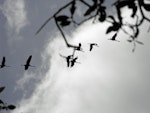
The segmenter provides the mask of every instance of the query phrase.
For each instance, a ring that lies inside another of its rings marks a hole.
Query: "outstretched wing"
[[[76,61],[78,58],[79,57],[75,57],[74,59],[75,63]]]
[[[90,44],[90,52],[92,50],[93,46],[94,45]]]
[[[5,61],[6,61],[5,57],[3,57],[2,62],[1,66],[2,64],[4,66],[5,65]]]
[[[29,65],[32,57],[32,55],[30,55],[27,60],[26,65]]]

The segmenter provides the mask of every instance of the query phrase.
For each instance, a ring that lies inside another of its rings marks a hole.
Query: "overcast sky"
[[[6,58],[6,64],[11,66],[11,67],[0,69],[0,86],[4,86],[6,87],[3,93],[1,93],[0,98],[7,103],[16,105],[17,108],[12,113],[88,113],[150,113],[150,79],[149,75],[150,71],[149,69],[150,65],[150,40],[149,38],[150,34],[146,32],[149,26],[146,23],[142,26],[139,38],[140,41],[144,42],[144,45],[137,45],[135,52],[132,52],[133,45],[127,42],[128,37],[124,33],[120,33],[118,37],[119,42],[113,42],[107,39],[111,38],[112,34],[105,35],[106,30],[109,25],[108,23],[100,24],[94,24],[90,21],[81,26],[78,27],[68,34],[68,39],[70,43],[75,44],[81,42],[84,52],[77,52],[78,60],[82,64],[77,64],[72,68],[67,68],[65,60],[58,54],[67,55],[73,51],[67,48],[62,37],[56,27],[53,20],[47,24],[43,30],[37,35],[35,35],[38,28],[42,25],[44,21],[58,10],[62,6],[70,0],[36,0],[36,2],[33,0],[1,0],[0,3],[0,63],[4,55]],[[32,67],[26,72],[21,65],[25,63],[30,54],[32,57],[31,64],[37,67]],[[92,42],[99,43],[99,47],[93,48],[93,51],[89,52],[89,44],[87,44]],[[78,15],[80,14],[83,7],[81,5]],[[109,5],[112,1],[107,0],[106,4]],[[125,10],[124,13],[126,16],[129,12]]]

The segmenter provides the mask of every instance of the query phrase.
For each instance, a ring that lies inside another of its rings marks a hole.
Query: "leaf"
[[[6,109],[7,111],[7,107],[6,106],[2,106],[2,109]]]
[[[110,40],[116,40],[117,33],[116,32]]]
[[[68,18],[70,17],[63,15],[56,17],[56,21],[60,22],[60,25],[63,27],[68,25],[72,22],[68,21]]]
[[[134,17],[135,16],[137,11],[137,7],[136,6],[133,10],[133,12],[131,16],[132,17]]]
[[[150,11],[150,4],[144,4],[143,6],[145,10]]]
[[[129,8],[132,9],[133,12],[132,13],[131,17],[134,17],[137,11],[137,7],[134,1],[130,1],[128,5]]]
[[[93,1],[96,6],[97,4],[97,0],[91,0]]]
[[[101,14],[101,12],[105,12],[106,8],[106,6],[101,6],[103,5],[99,6],[98,10]]]
[[[61,15],[61,16],[56,17],[56,21],[66,21],[69,17],[65,15]]]
[[[0,93],[6,88],[4,87],[0,87]]]
[[[115,18],[111,15],[110,15],[107,17],[113,20],[113,22],[116,22]]]
[[[113,26],[111,26],[107,29],[106,34],[107,34],[113,31],[118,31],[121,26],[119,23],[115,22],[114,21]]]
[[[143,6],[144,2],[144,0],[139,0],[138,3],[139,1],[139,5],[140,7]]]
[[[116,6],[118,17],[121,23],[122,20],[121,13],[120,9],[123,7],[128,6],[128,8],[132,9],[133,12],[132,13],[131,17],[134,17],[137,11],[137,7],[135,1],[136,0],[126,0],[122,1],[118,1],[116,4]],[[143,0],[138,0],[141,1]]]
[[[0,101],[0,104],[3,104],[4,106],[4,103],[1,99]]]
[[[104,3],[105,0],[100,0],[101,3]]]
[[[128,8],[132,9],[133,13],[132,13],[131,17],[134,17],[137,11],[137,7],[134,1],[135,0],[126,0],[122,1],[119,1],[116,3],[117,11],[120,12],[120,8],[127,6],[128,6]],[[121,17],[121,15],[118,16]],[[141,1],[143,0],[139,0]],[[119,12],[118,14],[120,14]]]
[[[6,107],[10,110],[12,110],[16,108],[17,107],[13,105],[9,105]]]
[[[101,22],[105,21],[106,17],[106,12],[101,12],[101,14],[99,18],[100,23]]]
[[[68,21],[63,21],[59,24],[63,27],[67,26],[72,22]]]
[[[107,34],[113,31],[113,26],[111,26],[107,29],[106,34]]]
[[[86,16],[90,14],[96,9],[95,5],[94,5],[90,7],[89,8],[85,13],[84,16]]]
[[[129,1],[118,1],[116,4],[117,7],[120,8],[124,7],[129,4]]]
[[[72,18],[74,14],[76,9],[75,5],[75,1],[73,1],[73,2],[70,9],[71,15]]]

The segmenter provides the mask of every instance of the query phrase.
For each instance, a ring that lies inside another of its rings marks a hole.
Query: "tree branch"
[[[83,0],[78,0],[81,2],[86,5],[86,6],[91,7],[90,5]]]
[[[60,32],[68,48],[69,46],[67,45],[69,45],[67,40],[62,30],[58,24],[56,20],[56,19],[55,15],[54,18],[56,25]]]
[[[44,23],[37,31],[35,34],[37,35],[45,26],[49,21],[53,18],[64,9],[70,5],[71,5],[73,1],[72,1],[68,3],[57,11],[54,15],[48,18]]]

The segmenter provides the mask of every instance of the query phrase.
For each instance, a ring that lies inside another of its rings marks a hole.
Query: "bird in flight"
[[[9,67],[11,66],[5,65],[6,59],[7,58],[3,57],[0,67],[0,68]]]
[[[25,70],[28,70],[29,66],[32,67],[36,67],[31,65],[30,64],[32,57],[32,55],[30,55],[27,60],[26,63],[27,64],[21,65],[25,67]]]
[[[80,42],[78,46],[74,46],[73,49],[74,47],[73,52],[72,56],[73,55],[74,57],[75,51],[79,51],[84,52],[82,48],[81,49],[81,44]]]
[[[92,51],[94,45],[95,46],[99,47],[98,44],[94,43],[93,43],[88,43],[90,44],[90,48],[89,51]]]
[[[81,44],[80,42],[78,46],[73,49],[75,50],[84,52],[83,51],[81,47]]]
[[[70,59],[72,59],[73,55],[64,56],[60,54],[59,55],[64,58],[65,58],[67,63],[67,67],[71,66],[70,65]]]

